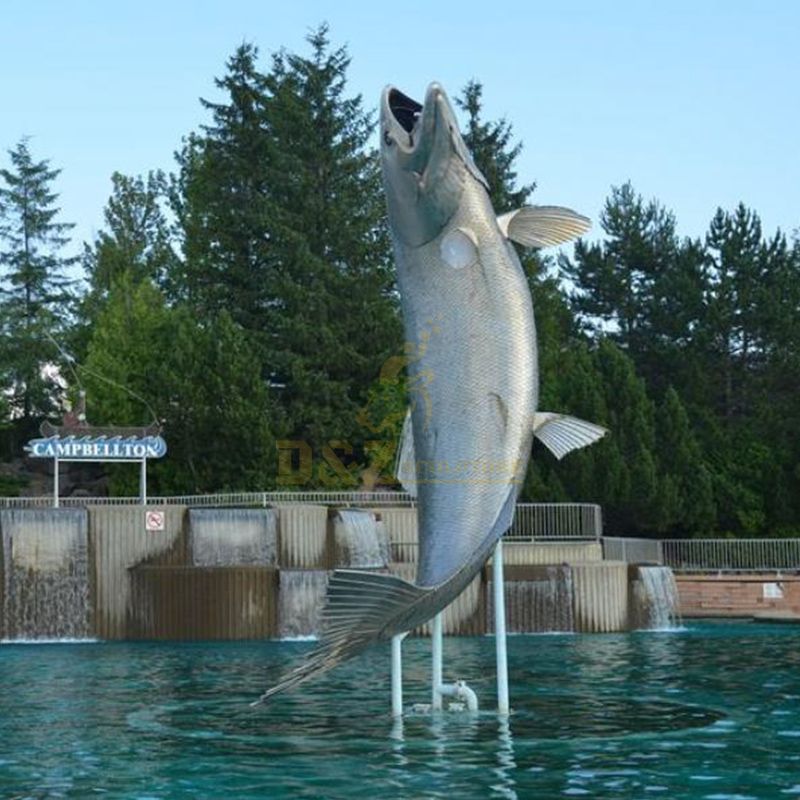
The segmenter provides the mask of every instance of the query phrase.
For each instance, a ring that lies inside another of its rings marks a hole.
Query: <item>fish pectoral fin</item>
[[[326,604],[322,612],[322,631],[320,645],[299,665],[285,674],[251,706],[260,705],[278,693],[291,689],[328,671],[344,661],[357,655],[378,639],[404,632],[393,627],[393,623],[402,623],[403,613],[429,592],[393,575],[354,570],[335,570],[329,582],[326,597]]]
[[[501,215],[497,219],[498,225],[506,237],[524,246],[539,248],[561,244],[579,236],[588,231],[591,226],[591,220],[570,209],[556,206],[526,206],[518,210]]]
[[[416,498],[417,492],[416,463],[415,455],[412,418],[410,409],[408,409],[403,425],[395,462],[395,474],[398,480],[409,495]]]
[[[535,413],[533,428],[534,434],[559,460],[572,451],[593,444],[608,433],[607,428],[567,415],[548,412]]]

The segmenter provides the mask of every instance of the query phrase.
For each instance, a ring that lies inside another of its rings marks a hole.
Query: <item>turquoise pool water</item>
[[[340,669],[325,679],[257,711],[246,706],[278,672],[310,646],[299,644],[77,644],[0,646],[0,785],[1,797],[257,798],[641,798],[763,798],[800,796],[800,626],[704,623],[681,632],[594,636],[522,636],[509,639],[513,715],[507,725],[487,710],[477,715],[407,716],[400,727],[389,717],[388,647]],[[445,640],[445,674],[469,679],[485,708],[492,706],[493,638]],[[407,702],[428,700],[428,642],[412,639],[404,646]]]

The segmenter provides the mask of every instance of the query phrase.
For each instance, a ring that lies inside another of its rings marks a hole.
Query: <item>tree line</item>
[[[81,387],[87,392],[89,420],[95,424],[162,424],[170,454],[150,469],[153,493],[185,493],[276,488],[367,488],[392,485],[394,451],[407,404],[404,367],[411,355],[404,347],[374,134],[375,117],[347,87],[348,50],[331,45],[325,26],[309,35],[307,53],[278,52],[262,67],[257,47],[246,43],[235,50],[216,85],[222,100],[202,101],[208,121],[182,141],[172,174],[114,175],[102,229],[77,258],[69,256],[71,225],[62,222],[55,189],[59,171],[33,155],[26,139],[11,148],[0,186],[0,459],[16,459],[43,419],[56,421]],[[609,427],[611,436],[559,463],[537,444],[522,493],[525,500],[602,503],[610,532],[646,535],[791,535],[800,533],[800,331],[800,241],[763,234],[757,212],[744,206],[716,212],[703,239],[680,238],[673,213],[624,184],[612,189],[600,217],[601,238],[578,241],[571,256],[519,251],[533,295],[539,338],[542,409],[569,412]],[[481,84],[472,81],[458,97],[465,140],[489,182],[498,214],[535,201],[535,184],[520,184],[515,166],[520,150],[509,121],[484,119]],[[131,492],[136,478],[129,469],[111,470],[113,491]],[[72,280],[79,262],[85,279]]]

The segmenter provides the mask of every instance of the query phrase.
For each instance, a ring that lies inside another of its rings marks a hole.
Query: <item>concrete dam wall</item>
[[[0,636],[5,639],[138,639],[171,640],[305,638],[317,635],[329,576],[335,567],[387,571],[413,581],[418,547],[416,511],[408,508],[357,509],[286,503],[272,508],[210,508],[119,506],[91,506],[79,509],[17,509],[0,511]],[[661,626],[675,610],[667,607],[673,595],[669,578],[620,562],[603,560],[598,542],[505,542],[507,629],[516,633],[556,631],[605,632]],[[488,565],[444,613],[445,633],[477,636],[493,632],[491,569]],[[148,530],[147,511],[161,512],[161,525]],[[429,624],[414,633],[429,636]]]

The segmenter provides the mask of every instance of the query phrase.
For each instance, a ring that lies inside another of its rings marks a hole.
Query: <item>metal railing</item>
[[[344,506],[382,506],[409,507],[414,505],[414,499],[404,492],[298,491],[266,491],[258,492],[219,493],[198,495],[148,496],[148,505],[166,506],[171,505],[183,505],[195,507],[262,507],[292,503],[302,503]],[[80,507],[89,505],[120,506],[140,504],[140,497],[77,497],[60,497],[60,505],[66,507]],[[23,497],[0,498],[0,508],[50,507],[54,504],[51,496]]]
[[[800,539],[671,539],[661,540],[614,537],[602,537],[604,559],[625,561],[629,563],[656,563],[671,567],[675,572],[755,572],[800,571]]]
[[[599,540],[602,535],[602,515],[600,506],[595,504],[561,503],[521,503],[517,505],[513,523],[505,538],[512,540],[558,540],[562,539],[577,540]]]
[[[665,540],[661,543],[663,548],[663,563],[676,571],[689,572],[753,572],[800,571],[800,539],[697,539],[693,540]]]
[[[293,503],[305,503],[340,506],[375,507],[414,507],[416,500],[405,492],[299,491],[267,491],[160,497],[148,497],[148,506],[183,505],[194,507],[265,507]],[[551,503],[521,503],[517,505],[513,524],[506,537],[517,540],[599,540],[602,534],[602,516],[600,506],[592,504]],[[118,506],[135,505],[140,502],[139,497],[62,497],[59,503],[64,507],[80,507],[89,505]],[[0,508],[39,508],[52,506],[52,496],[0,498]]]
[[[658,540],[638,538],[608,537],[603,537],[602,541],[603,549],[603,556],[605,560],[622,561],[629,563],[641,563],[664,564],[662,542]]]

